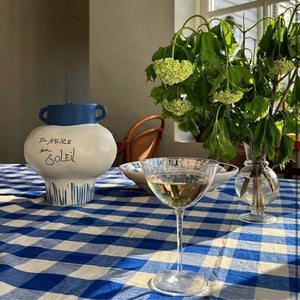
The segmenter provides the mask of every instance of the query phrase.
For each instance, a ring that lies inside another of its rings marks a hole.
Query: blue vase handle
[[[40,110],[39,115],[40,120],[44,122],[45,123],[47,123],[47,119],[43,116],[46,111],[47,111],[47,107],[44,107]]]
[[[96,121],[99,121],[105,118],[107,114],[107,110],[105,106],[100,104],[99,103],[96,107],[96,110],[100,109],[102,112],[102,114],[101,115],[96,117]]]

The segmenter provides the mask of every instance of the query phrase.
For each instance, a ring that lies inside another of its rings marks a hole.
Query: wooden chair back
[[[165,125],[165,121],[162,116],[158,115],[152,115],[142,119],[134,124],[129,130],[125,138],[121,142],[117,142],[118,150],[118,154],[123,153],[123,163],[142,160],[148,158],[157,157],[157,155],[162,138]],[[156,127],[153,127],[148,129],[144,129],[138,132],[138,131],[144,123],[157,119],[160,121],[160,125]]]

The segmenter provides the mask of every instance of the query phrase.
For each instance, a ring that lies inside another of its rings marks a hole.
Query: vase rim
[[[56,125],[65,126],[87,124],[94,124],[101,120],[105,118],[107,114],[107,110],[105,106],[100,104],[92,103],[84,103],[80,104],[76,103],[77,104],[59,104],[49,105],[44,107],[40,110],[39,115],[40,120],[49,125]],[[97,114],[100,109],[100,115]],[[47,116],[45,117],[45,113]]]

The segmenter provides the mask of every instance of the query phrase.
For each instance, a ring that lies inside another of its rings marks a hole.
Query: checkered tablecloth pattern
[[[182,299],[178,297],[167,297],[151,290],[147,284],[153,275],[164,270],[176,268],[176,228],[174,211],[161,203],[154,197],[141,190],[123,175],[117,168],[113,168],[98,178],[94,200],[84,205],[63,207],[51,206],[44,200],[45,192],[43,179],[25,165],[0,165],[0,299],[16,300],[51,299],[73,300],[78,299]],[[197,205],[186,210],[184,221],[184,243],[183,268],[203,274],[209,281],[208,287],[200,296],[192,299],[300,299],[300,286],[298,266],[299,262],[299,205],[297,201],[298,181],[281,179],[279,197],[267,206],[267,212],[277,216],[278,220],[276,224],[268,225],[255,225],[243,223],[236,218],[239,214],[248,211],[248,207],[236,197],[233,179],[206,195]]]

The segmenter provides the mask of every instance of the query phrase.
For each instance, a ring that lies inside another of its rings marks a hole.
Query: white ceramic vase
[[[115,141],[109,130],[97,123],[106,116],[106,109],[103,105],[89,104],[68,104],[66,105],[51,105],[41,110],[40,115],[41,120],[47,123],[47,125],[38,127],[31,132],[25,141],[24,150],[25,159],[29,166],[45,179],[46,189],[46,198],[52,205],[73,205],[86,203],[94,198],[94,187],[97,177],[102,174],[110,168],[116,156],[117,149]],[[102,114],[97,117],[97,110],[102,110]],[[47,111],[47,120],[43,115]]]

